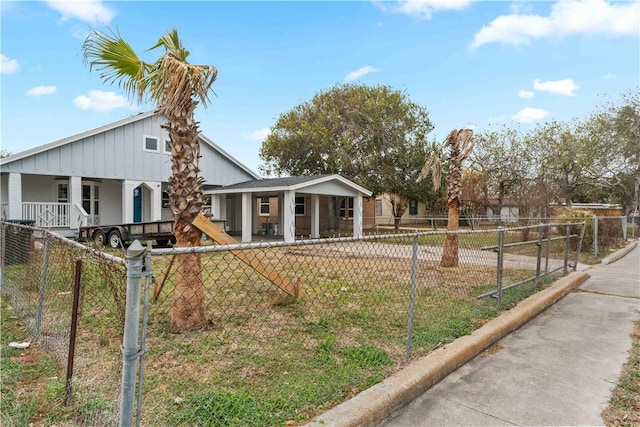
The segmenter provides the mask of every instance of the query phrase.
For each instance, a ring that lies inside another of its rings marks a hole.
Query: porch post
[[[70,217],[69,221],[70,227],[76,229],[80,226],[79,219],[77,214],[76,206],[82,206],[82,178],[78,176],[69,176],[69,199],[70,207],[69,211]]]
[[[356,197],[354,197],[354,206],[353,229],[353,238],[359,238],[363,236],[363,200],[362,193],[358,193]],[[345,203],[349,203],[346,200]]]
[[[242,221],[241,225],[242,229],[242,242],[245,243],[251,242],[253,221],[252,218],[252,193],[248,192],[242,192]]]
[[[211,213],[213,218],[216,219],[222,219],[221,214],[221,195],[219,194],[213,194],[215,195],[211,195]]]
[[[150,213],[151,221],[158,221],[162,219],[162,191],[160,182],[147,182],[147,184],[151,190]]]
[[[9,173],[8,182],[8,219],[23,219],[22,214],[22,194],[21,173]]]
[[[122,217],[121,219],[123,223],[128,223],[133,222],[133,197],[134,189],[140,185],[139,181],[124,180],[122,183]]]
[[[284,192],[283,213],[283,221],[281,225],[283,230],[284,242],[291,243],[295,241],[295,190],[287,190]]]
[[[320,237],[319,228],[319,195],[313,194],[311,197],[311,207],[310,205],[311,213],[311,238],[316,239]]]

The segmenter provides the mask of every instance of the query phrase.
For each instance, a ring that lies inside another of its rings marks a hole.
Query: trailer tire
[[[105,244],[106,239],[104,231],[100,230],[95,230],[97,231],[94,231],[91,238],[95,245],[99,247],[103,247]]]
[[[122,243],[122,239],[119,231],[117,230],[113,230],[109,233],[108,238],[108,242],[110,247],[114,249],[118,249],[121,247]]]
[[[158,246],[164,247],[168,245],[169,243],[169,239],[156,239],[156,242]]]

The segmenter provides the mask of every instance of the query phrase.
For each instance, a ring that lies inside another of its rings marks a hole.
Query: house
[[[431,222],[431,216],[428,217],[428,210],[425,202],[412,199],[410,199],[407,209],[400,219],[400,226],[406,226],[423,225]],[[394,226],[394,217],[391,203],[389,198],[389,194],[385,193],[376,197],[375,202],[375,210],[376,224],[380,226]]]
[[[34,220],[37,226],[49,228],[61,234],[73,236],[81,225],[114,224],[172,219],[172,214],[166,207],[168,200],[168,179],[171,173],[171,159],[168,133],[162,128],[163,118],[155,112],[145,112],[98,128],[0,159],[0,198],[2,219]],[[211,198],[212,204],[208,208],[216,219],[224,219],[228,231],[242,233],[243,241],[250,241],[252,232],[257,231],[258,215],[252,215],[259,197],[282,197],[282,206],[292,205],[291,210],[295,212],[295,197],[306,197],[312,206],[316,196],[337,196],[353,198],[357,203],[370,192],[337,175],[318,177],[300,177],[291,181],[282,181],[276,186],[263,187],[267,181],[234,158],[205,136],[200,134],[201,157],[199,165],[204,182],[204,190]],[[289,223],[275,233],[291,240],[291,228],[295,228],[295,215],[283,212],[280,224]],[[361,233],[361,210],[358,210],[360,217],[354,216],[356,236]],[[310,207],[309,216],[314,221],[319,221],[315,207]]]
[[[270,234],[282,236],[286,242],[294,241],[297,235],[305,234],[313,238],[320,238],[320,230],[351,229],[355,237],[361,237],[365,226],[373,227],[373,217],[364,218],[365,206],[372,212],[372,204],[367,198],[371,196],[371,192],[339,175],[329,175],[301,176],[252,180],[205,191],[205,194],[211,196],[212,218],[232,218],[236,222],[226,225],[232,230],[242,230],[242,242],[249,242],[253,234]],[[330,213],[336,211],[335,206],[340,206],[337,219]]]

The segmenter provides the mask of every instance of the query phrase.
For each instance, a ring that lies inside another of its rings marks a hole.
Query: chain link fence
[[[208,241],[200,249],[147,249],[141,257],[142,268],[135,274],[138,292],[133,298],[137,304],[125,304],[127,280],[132,281],[132,271],[126,272],[123,252],[119,258],[86,247],[43,230],[2,222],[2,292],[28,330],[34,344],[51,353],[59,363],[60,400],[68,405],[59,418],[73,425],[117,425],[126,404],[139,425],[224,426],[299,425],[398,371],[408,362],[468,333],[542,288],[569,269],[575,269],[585,222],[540,226],[457,232],[434,231],[304,241],[288,244],[273,241],[252,244],[220,246]],[[124,319],[131,306],[136,306],[130,325],[142,330],[133,341],[134,351],[123,344]],[[443,266],[443,252],[447,238],[457,241],[457,266]],[[120,402],[122,381],[132,371],[140,374],[139,383],[124,386],[135,402]],[[178,319],[186,304],[205,317],[205,324],[192,317],[197,329]],[[73,292],[78,260],[80,264],[77,327],[74,333]],[[502,235],[502,252],[495,249]],[[531,239],[532,245],[514,244]],[[502,285],[499,299],[494,293]]]
[[[35,417],[44,417],[48,424],[56,424],[63,420],[73,425],[113,425],[117,423],[118,403],[120,391],[119,374],[123,365],[119,349],[124,321],[125,284],[126,270],[123,260],[88,248],[43,229],[2,222],[0,226],[2,269],[0,273],[2,296],[8,301],[18,320],[28,333],[23,339],[55,362],[53,368],[55,375],[35,381],[24,388],[14,402],[3,401],[3,413],[10,402],[28,409],[35,401],[39,406],[33,410]],[[2,344],[5,348],[8,343],[3,340]]]

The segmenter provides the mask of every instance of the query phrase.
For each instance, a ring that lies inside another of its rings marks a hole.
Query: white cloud
[[[529,123],[540,120],[544,118],[550,114],[547,110],[528,107],[522,109],[517,113],[510,117],[514,120],[521,123]]]
[[[539,91],[543,91],[568,96],[574,96],[574,91],[580,87],[573,81],[574,80],[570,78],[565,80],[549,81],[543,82],[538,79],[534,80],[534,89]]]
[[[12,73],[18,70],[19,66],[19,64],[18,60],[10,58],[2,54],[0,54],[0,72],[3,74],[7,74]]]
[[[73,103],[80,108],[84,110],[107,111],[118,108],[131,106],[126,98],[113,92],[106,92],[98,90],[90,91],[88,95],[82,95],[74,98]]]
[[[45,86],[44,85],[40,86],[34,87],[27,91],[26,95],[31,96],[35,96],[35,97],[39,96],[52,94],[56,92],[57,89],[56,86]]]
[[[397,4],[389,5],[389,3],[384,1],[374,1],[374,4],[384,11],[388,11],[397,13],[401,13],[412,16],[416,16],[425,19],[431,19],[433,12],[451,9],[456,10],[464,8],[471,3],[471,0],[397,0]]]
[[[111,21],[115,14],[113,10],[103,5],[101,0],[66,1],[54,0],[47,0],[46,3],[53,9],[61,13],[63,20],[74,18],[93,25],[108,25]]]
[[[255,131],[250,134],[249,135],[249,139],[253,141],[263,142],[271,133],[271,130],[268,128],[263,128]]]
[[[363,76],[367,74],[379,71],[379,70],[374,68],[370,66],[366,66],[347,74],[347,75],[344,79],[345,84],[346,83],[351,82],[358,79]]]
[[[604,0],[560,0],[552,5],[550,15],[546,16],[515,13],[498,17],[475,34],[471,47],[476,48],[484,44],[495,42],[516,45],[527,45],[531,43],[532,39],[552,36],[559,37],[577,34],[591,34],[596,33],[612,35],[626,35],[637,36],[640,29],[640,2],[624,2],[614,3]]]
[[[518,95],[522,98],[527,99],[533,98],[535,95],[535,93],[531,91],[525,90],[520,90]]]

